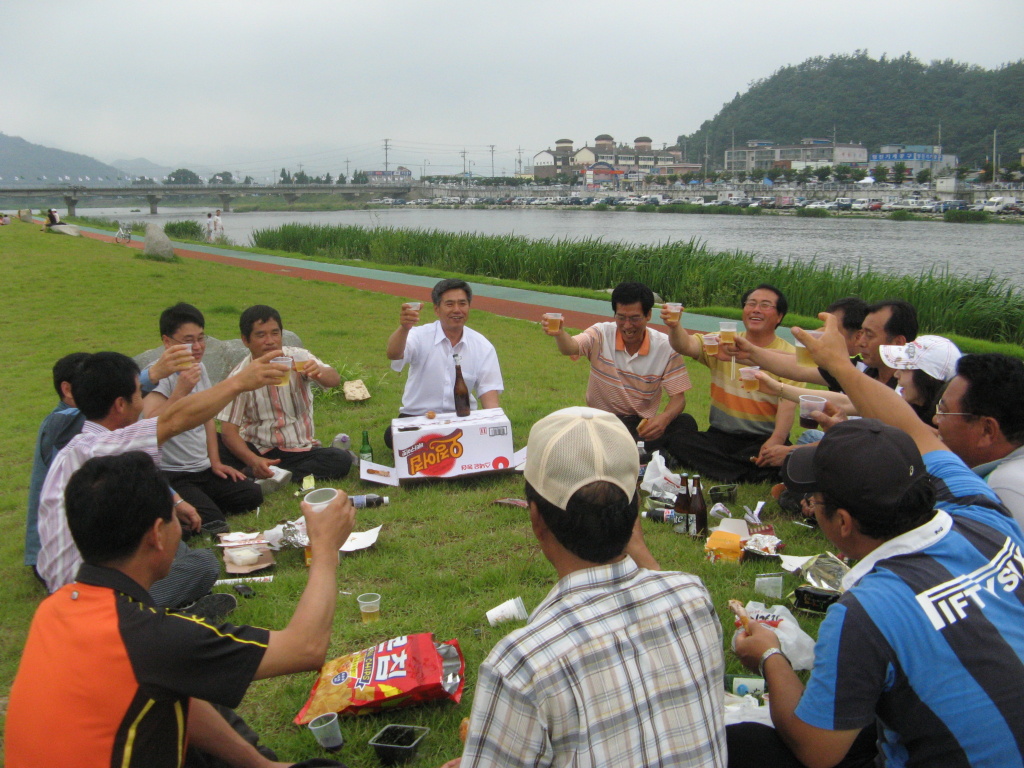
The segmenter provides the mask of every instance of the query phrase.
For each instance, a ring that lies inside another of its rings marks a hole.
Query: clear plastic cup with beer
[[[292,356],[280,356],[272,359],[271,362],[277,364],[281,364],[287,366],[288,370],[283,373],[280,379],[276,384],[276,386],[281,387],[288,386],[291,376],[292,369],[294,362]]]
[[[719,350],[720,340],[719,334],[710,333],[703,335],[703,345],[705,350],[709,356],[716,356]]]
[[[795,340],[796,352],[797,361],[799,365],[811,367],[815,365],[809,350],[798,340]],[[820,339],[823,335],[823,331],[809,331],[806,333],[816,339]]]
[[[362,623],[372,623],[378,621],[380,617],[380,607],[381,595],[377,593],[365,593],[357,597],[361,615]]]
[[[542,326],[544,331],[549,334],[556,333],[561,330],[564,320],[563,315],[560,313],[549,312],[544,314],[542,317]]]
[[[304,352],[297,352],[292,355],[293,363],[293,368],[296,373],[303,373],[306,364],[311,358],[309,354]]]
[[[759,389],[760,383],[755,374],[761,369],[758,365],[739,368],[739,377],[742,387],[746,391],[752,392]]]
[[[662,320],[678,321],[683,310],[683,304],[676,302],[667,302],[661,306],[661,316]]]
[[[737,329],[737,322],[733,321],[721,321],[719,324],[719,336],[722,344],[734,344],[735,340],[735,336]]]

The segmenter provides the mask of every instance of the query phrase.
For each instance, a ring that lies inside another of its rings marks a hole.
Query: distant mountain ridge
[[[116,182],[117,178],[126,175],[113,166],[103,163],[89,156],[46,147],[28,142],[24,139],[0,133],[0,185],[5,186],[71,183],[89,186],[97,186]]]
[[[1004,167],[1019,160],[1017,151],[1024,143],[1024,59],[992,70],[948,60],[923,64],[909,53],[897,58],[872,59],[865,50],[811,59],[797,65],[784,66],[769,77],[752,82],[747,93],[737,95],[693,134],[679,136],[680,146],[686,145],[688,159],[702,162],[707,145],[712,167],[721,167],[725,149],[744,146],[748,140],[766,140],[781,144],[799,143],[802,138],[835,138],[839,142],[861,142],[873,153],[883,144],[939,145],[939,131],[944,152],[959,155],[962,164],[979,166],[991,155],[993,131],[997,130],[997,152]]]

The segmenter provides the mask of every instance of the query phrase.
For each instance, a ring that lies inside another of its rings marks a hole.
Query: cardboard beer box
[[[453,413],[438,413],[432,419],[425,416],[393,419],[392,434],[395,464],[400,480],[451,477],[509,470],[512,464],[513,446],[510,422],[501,408],[474,410],[469,416],[460,418]]]

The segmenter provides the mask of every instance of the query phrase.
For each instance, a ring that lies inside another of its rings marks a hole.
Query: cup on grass
[[[357,597],[361,615],[362,623],[370,623],[378,621],[380,617],[380,607],[381,595],[377,593],[365,593]]]
[[[337,713],[332,712],[318,716],[308,723],[308,727],[322,748],[331,752],[337,751],[344,744]]]
[[[498,606],[486,612],[487,618],[491,626],[496,626],[504,621],[515,620],[525,620],[529,617],[521,597],[517,597],[506,601]]]

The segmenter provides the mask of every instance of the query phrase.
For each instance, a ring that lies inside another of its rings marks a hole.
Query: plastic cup
[[[795,340],[796,352],[797,361],[799,365],[811,367],[815,365],[812,357],[809,351],[799,340]],[[823,334],[821,331],[810,331],[807,333],[816,339],[820,339]]]
[[[755,374],[760,370],[759,366],[751,366],[747,367],[743,367],[739,369],[739,377],[743,390],[752,392],[759,388],[760,383]]]
[[[542,324],[545,332],[556,331],[560,331],[563,323],[563,315],[560,313],[545,313],[542,317]]]
[[[290,381],[291,371],[294,362],[292,357],[288,356],[280,356],[272,359],[271,362],[277,364],[282,364],[288,367],[289,370],[285,372],[275,386],[281,387],[288,386]]]
[[[683,304],[676,302],[670,302],[663,305],[661,311],[661,316],[663,320],[678,320],[681,315],[683,308]]]
[[[719,324],[720,342],[726,344],[733,344],[735,340],[735,336],[737,329],[737,322],[733,321],[721,321]]]
[[[380,617],[380,605],[381,595],[376,593],[365,593],[357,597],[357,601],[360,609],[363,624],[377,622]]]
[[[487,618],[491,626],[496,626],[504,621],[515,620],[525,620],[529,617],[521,597],[517,597],[506,601],[498,606],[486,612]]]
[[[720,338],[718,334],[709,333],[703,336],[703,345],[709,356],[716,356],[719,350]]]
[[[318,716],[308,723],[308,727],[321,747],[331,752],[339,750],[344,742],[341,732],[337,713],[332,712]]]
[[[339,490],[331,488],[322,488],[311,491],[304,496],[304,501],[310,505],[312,512],[322,512],[339,494]]]
[[[806,429],[814,429],[818,428],[818,423],[810,414],[815,411],[823,411],[826,403],[826,399],[822,397],[810,395],[801,395],[799,399],[800,415],[799,420],[800,426]]]
[[[407,302],[403,304],[403,308],[409,309],[417,312],[421,311],[422,306],[422,302]]]
[[[311,359],[308,355],[301,353],[296,353],[293,357],[293,368],[296,372],[301,374],[307,362]]]

